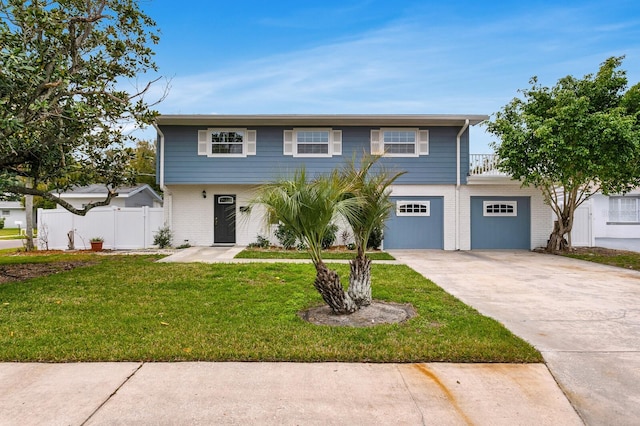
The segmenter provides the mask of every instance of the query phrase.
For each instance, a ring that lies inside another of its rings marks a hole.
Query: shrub
[[[336,239],[336,234],[338,230],[338,226],[334,224],[331,224],[327,229],[322,239],[322,248],[326,250],[327,249],[331,247]]]
[[[369,238],[368,243],[367,249],[377,249],[381,246],[383,238],[383,232],[382,228],[378,227],[374,228]]]
[[[5,224],[5,218],[0,218],[0,229],[3,229]]]
[[[162,249],[170,247],[172,240],[173,236],[171,230],[167,225],[163,227],[158,229],[158,232],[154,236],[154,244],[160,246],[158,247]]]
[[[269,240],[261,235],[257,235],[257,241],[249,244],[248,247],[253,248],[269,248],[271,244]]]
[[[276,237],[280,243],[285,249],[289,249],[295,246],[297,238],[293,229],[281,223],[280,223],[277,228],[275,232]]]

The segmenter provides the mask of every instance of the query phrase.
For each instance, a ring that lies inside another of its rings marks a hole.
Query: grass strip
[[[373,265],[374,299],[402,303],[412,303],[419,315],[405,323],[362,328],[320,326],[304,322],[296,312],[323,303],[313,286],[314,270],[311,264],[185,264],[155,263],[156,256],[94,256],[92,265],[25,281],[0,284],[0,361],[72,362],[77,361],[280,361],[312,362],[331,361],[354,362],[542,362],[539,352],[495,321],[481,315],[408,267],[400,265]],[[345,280],[349,265],[333,265]],[[2,256],[0,266],[7,261],[8,256]],[[76,259],[67,254],[67,262]],[[25,256],[41,262],[39,257]]]
[[[246,248],[235,256],[235,258],[254,259],[310,259],[309,255],[306,251],[275,249]],[[350,260],[354,258],[356,254],[355,251],[323,251],[322,254],[324,260]],[[367,253],[368,257],[373,260],[395,260],[395,258],[389,254],[385,252],[376,251]]]
[[[602,264],[640,271],[640,253],[620,250],[604,250],[596,248],[590,249],[583,249],[579,252],[573,252],[563,253],[564,256],[589,261]]]

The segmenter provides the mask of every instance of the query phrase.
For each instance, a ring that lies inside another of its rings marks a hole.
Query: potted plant
[[[90,239],[91,249],[93,251],[102,251],[104,239],[101,237],[94,237]]]

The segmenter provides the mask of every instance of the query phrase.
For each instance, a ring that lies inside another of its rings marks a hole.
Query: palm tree
[[[322,259],[322,240],[328,229],[339,215],[350,218],[359,202],[358,196],[344,197],[345,192],[350,192],[350,188],[337,172],[308,181],[304,169],[297,170],[292,179],[284,179],[260,186],[257,196],[251,203],[265,206],[267,213],[266,219],[271,224],[280,222],[294,231],[299,240],[306,246],[316,269],[315,287],[335,313],[344,314],[355,312],[359,307],[344,289],[337,273],[326,266]]]
[[[372,300],[371,289],[371,260],[365,255],[372,232],[377,228],[382,229],[393,207],[390,197],[390,185],[406,172],[392,173],[380,167],[375,173],[371,170],[381,157],[364,154],[359,167],[356,167],[355,158],[341,170],[342,179],[351,184],[351,192],[347,193],[346,197],[360,200],[356,205],[356,212],[344,217],[352,228],[357,252],[356,258],[350,262],[350,276],[348,294],[359,307],[370,305]]]

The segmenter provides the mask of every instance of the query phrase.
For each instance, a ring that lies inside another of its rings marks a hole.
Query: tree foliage
[[[0,192],[39,196],[59,204],[76,214],[84,214],[93,207],[107,204],[116,194],[117,187],[134,182],[126,143],[133,138],[126,133],[127,126],[149,124],[156,114],[143,97],[151,82],[141,88],[123,89],[125,83],[148,71],[156,71],[151,45],[158,42],[154,21],[140,10],[135,0],[31,0],[0,0]],[[52,194],[74,186],[102,182],[109,190],[106,200],[88,204],[84,209],[77,209]]]
[[[589,74],[580,79],[569,76],[562,78],[551,88],[540,85],[536,77],[531,78],[529,89],[521,90],[522,98],[515,98],[505,106],[487,124],[488,131],[501,139],[494,147],[499,158],[499,168],[527,186],[532,185],[541,189],[547,202],[556,214],[556,221],[547,247],[551,252],[569,247],[564,236],[571,233],[574,210],[598,190],[604,193],[624,193],[640,184],[640,83],[628,89],[625,71],[620,69],[623,57],[612,57],[603,62],[597,74]]]

